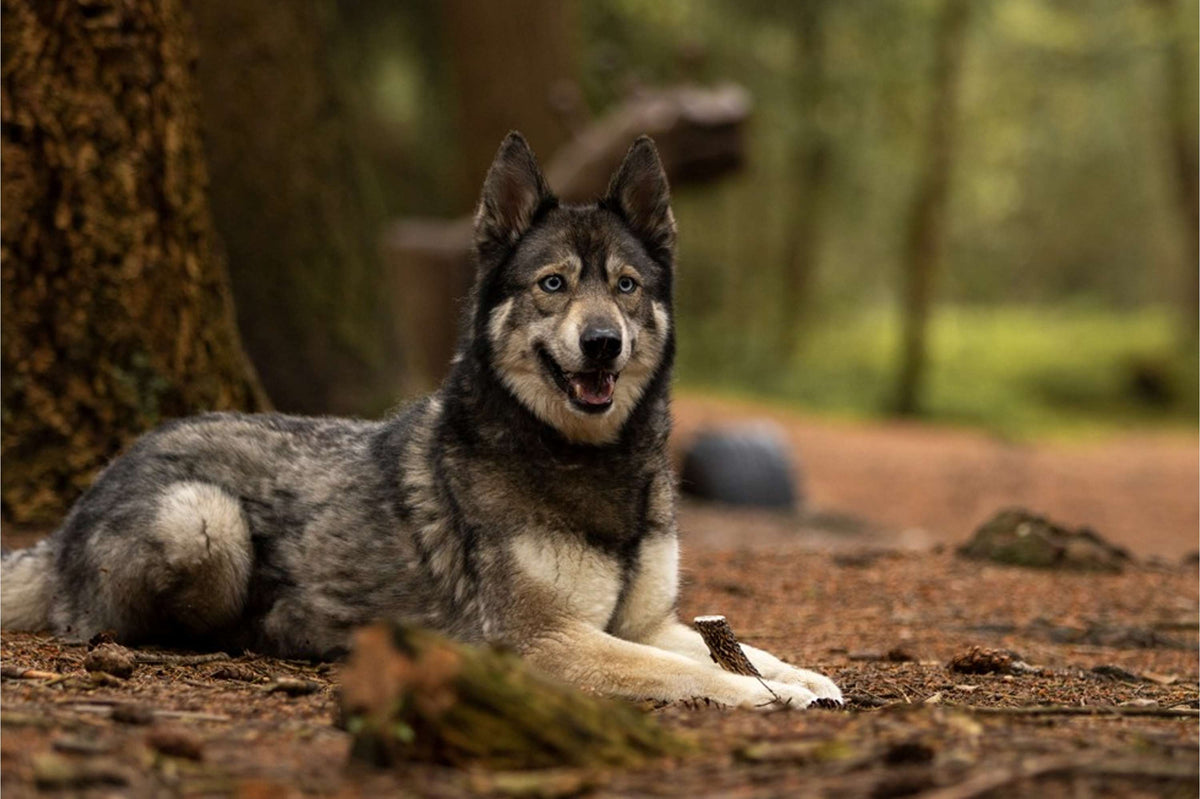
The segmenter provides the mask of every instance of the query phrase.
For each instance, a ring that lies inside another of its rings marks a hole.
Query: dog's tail
[[[45,539],[30,548],[3,552],[0,556],[0,628],[8,630],[40,630],[48,627],[50,606],[53,589],[53,548],[49,539]]]

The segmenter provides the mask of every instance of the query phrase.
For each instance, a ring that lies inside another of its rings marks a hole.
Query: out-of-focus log
[[[643,92],[631,98],[608,115],[583,130],[545,163],[547,180],[558,196],[569,203],[589,201],[601,195],[632,141],[643,133],[653,137],[673,186],[711,181],[740,168],[745,159],[744,127],[752,109],[748,93],[740,86],[728,84],[714,88],[680,87]],[[385,231],[380,246],[396,297],[396,332],[406,357],[407,391],[418,394],[435,386],[444,376],[454,349],[461,300],[467,295],[473,276],[470,217],[454,219],[412,218],[397,221]]]
[[[651,91],[634,96],[616,110],[585,129],[555,154],[546,165],[546,178],[558,196],[569,202],[590,201],[604,192],[610,177],[619,165],[631,142],[638,136],[645,134],[652,136],[673,186],[707,181],[724,175],[741,167],[745,159],[744,126],[751,109],[748,91],[734,84],[726,84],[716,88],[681,87]]]
[[[628,766],[663,757],[692,752],[693,742],[659,726],[654,719],[630,704],[590,695],[532,670],[515,653],[459,644],[427,631],[379,623],[356,632],[353,652],[342,673],[340,725],[353,735],[352,758],[382,766],[413,760],[459,766],[474,765],[504,769],[525,769],[561,766]]]

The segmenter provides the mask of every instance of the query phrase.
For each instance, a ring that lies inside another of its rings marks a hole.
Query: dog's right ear
[[[502,252],[513,245],[529,228],[542,205],[555,201],[527,142],[519,132],[513,131],[504,139],[486,176],[480,200],[474,218],[474,240],[482,256]]]

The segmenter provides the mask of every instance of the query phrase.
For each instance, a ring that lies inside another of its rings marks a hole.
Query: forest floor
[[[724,613],[741,639],[833,677],[848,695],[848,709],[760,713],[678,705],[651,711],[663,724],[698,738],[700,754],[619,771],[559,770],[534,776],[411,765],[388,771],[348,764],[349,735],[333,726],[339,667],[240,654],[163,663],[148,650],[126,680],[85,671],[86,648],[39,635],[4,633],[1,641],[0,787],[6,795],[165,796],[566,796],[920,796],[953,799],[983,796],[1195,796],[1200,772],[1199,574],[1196,559],[1196,436],[1119,438],[1099,444],[1012,445],[972,433],[908,425],[826,424],[774,412],[805,464],[807,494],[819,514],[807,520],[685,504],[680,518],[686,548],[681,616]],[[1135,562],[1118,575],[1025,569],[960,558],[953,550],[985,516],[1007,504],[1020,504],[1069,524],[1087,523],[1133,552]],[[748,408],[710,400],[685,400],[676,408],[683,437],[709,421],[743,418]],[[993,673],[963,673],[948,664],[977,646],[1006,653]],[[826,524],[818,518],[861,519],[853,524]]]

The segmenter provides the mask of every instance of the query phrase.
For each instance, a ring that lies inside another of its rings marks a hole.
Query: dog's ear
[[[621,216],[646,247],[652,256],[669,262],[674,247],[676,230],[674,218],[670,206],[670,194],[666,174],[652,139],[642,135],[632,145],[610,183],[603,205]]]
[[[485,179],[481,196],[474,218],[474,236],[476,245],[482,254],[504,250],[511,246],[528,230],[541,207],[554,200],[531,149],[520,132],[513,131],[503,140]]]

